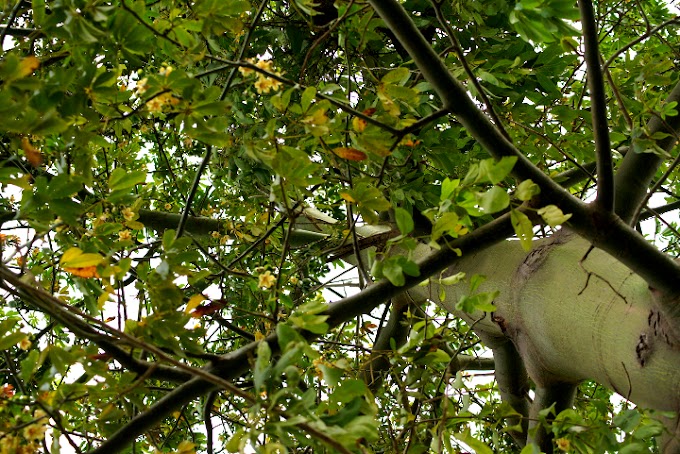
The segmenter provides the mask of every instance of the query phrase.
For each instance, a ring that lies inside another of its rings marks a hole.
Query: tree
[[[163,0],[18,0],[3,2],[0,63],[2,264],[0,445],[2,453],[69,450],[77,452],[453,452],[470,448],[477,452],[651,452],[680,452],[676,414],[680,407],[680,283],[677,230],[679,101],[677,17],[665,2],[517,1],[338,0],[334,1]],[[327,274],[345,261],[356,264],[360,289],[351,296],[340,295]],[[469,371],[494,369],[493,382],[473,380]],[[612,404],[613,391],[625,399]]]

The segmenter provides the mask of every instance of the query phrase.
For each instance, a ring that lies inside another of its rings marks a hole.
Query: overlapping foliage
[[[482,350],[468,326],[433,307],[410,309],[410,336],[384,371],[384,389],[365,384],[361,371],[386,315],[368,313],[339,325],[324,312],[337,289],[327,279],[331,257],[347,256],[364,245],[354,226],[392,220],[396,230],[387,248],[398,245],[404,253],[390,257],[385,249],[373,256],[372,273],[398,286],[422,273],[407,253],[421,240],[441,248],[510,210],[516,235],[528,249],[533,236],[532,221],[557,226],[570,218],[555,205],[518,209],[541,192],[537,184],[508,177],[517,159],[494,160],[447,111],[393,33],[365,1],[131,0],[4,0],[2,12],[0,79],[0,167],[4,302],[0,314],[0,452],[64,451],[86,452],[100,445],[129,452],[255,451],[260,452],[456,452],[459,440],[481,453],[514,449],[500,427],[513,410],[501,404],[493,384],[465,379],[465,357]],[[578,10],[570,1],[409,1],[401,2],[454,76],[527,158],[575,194],[592,197],[595,151]],[[670,135],[645,129],[650,116],[667,120],[677,116],[677,103],[664,101],[679,76],[677,21],[664,1],[600,2],[595,7],[610,106],[619,113],[608,121],[615,161],[627,153],[669,154],[657,145]],[[657,427],[638,413],[626,411],[613,420],[609,393],[587,385],[577,407],[554,428],[565,448],[640,446]],[[104,442],[156,408],[153,404],[196,375],[215,387],[159,416],[154,428],[111,447]],[[667,161],[653,189],[674,203],[679,191],[674,161]],[[658,219],[652,229],[657,240],[677,252],[675,223]],[[222,362],[240,372],[231,382],[203,366]],[[492,310],[489,294],[461,302],[466,309]],[[228,354],[244,348],[251,352],[232,366]],[[276,333],[279,352],[257,341]],[[367,284],[369,263],[360,263],[359,283]],[[318,211],[339,221],[329,224]]]

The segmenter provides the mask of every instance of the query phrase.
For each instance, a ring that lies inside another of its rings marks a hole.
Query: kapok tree
[[[678,21],[665,2],[469,1],[270,1],[18,0],[3,4],[0,65],[2,266],[0,445],[2,452],[66,451],[85,452],[457,452],[464,445],[478,452],[547,451],[679,452],[676,412],[680,409],[679,268],[671,257],[676,254],[678,106]],[[328,269],[356,264],[358,292],[345,297]],[[494,381],[477,379],[479,370],[495,369]],[[626,398],[645,410],[630,410]],[[623,404],[610,403],[615,391]]]

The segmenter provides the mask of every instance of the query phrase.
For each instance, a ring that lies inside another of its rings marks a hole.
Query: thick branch
[[[635,224],[634,213],[645,198],[647,190],[665,157],[654,153],[640,153],[628,152],[624,158],[615,176],[616,193],[615,198],[615,211],[623,220],[631,224]],[[646,128],[650,136],[657,132],[664,132],[671,135],[656,142],[662,150],[670,152],[677,144],[677,135],[680,130],[680,114],[673,117],[668,117],[663,121],[657,116],[653,116],[647,124]],[[666,99],[665,103],[680,102],[680,82],[678,82]]]
[[[425,277],[433,275],[453,264],[459,257],[449,249],[443,248],[420,263],[421,277],[407,277],[405,287],[396,287],[387,280],[383,280],[355,295],[348,297],[330,305],[326,313],[329,317],[327,321],[330,327],[335,327],[361,314],[369,312],[379,305],[421,282]],[[159,400],[146,411],[139,414],[95,450],[91,451],[92,454],[114,453],[123,450],[138,436],[162,422],[169,414],[198,397],[217,389],[217,385],[197,377],[176,388]],[[465,254],[480,250],[504,240],[513,233],[509,214],[504,216],[476,230],[470,234],[451,241],[450,248],[459,248]],[[225,379],[233,379],[250,370],[249,358],[256,354],[258,343],[254,342],[223,356],[220,361],[205,368],[207,372]],[[280,352],[277,335],[270,335],[265,340],[274,354]],[[304,331],[302,333],[307,339],[314,339],[319,335]]]
[[[533,429],[535,430],[531,436],[530,441],[536,443],[542,452],[549,453],[553,453],[553,437],[551,432],[546,431],[545,427],[538,420],[540,411],[555,405],[554,411],[556,415],[565,409],[572,408],[576,392],[576,385],[568,383],[556,383],[543,386],[537,386],[534,400],[532,404],[531,412]]]
[[[161,232],[168,229],[175,229],[179,224],[183,215],[142,209],[139,212],[139,222],[152,229]],[[188,216],[185,223],[184,228],[193,235],[198,236],[209,236],[211,232],[216,231],[222,232],[224,229],[224,221],[219,220],[206,217],[200,217]]]
[[[426,78],[432,85],[446,107],[453,113],[472,136],[494,157],[515,156],[517,160],[513,173],[519,180],[531,179],[541,187],[541,201],[557,205],[566,213],[572,214],[569,224],[572,229],[588,240],[595,246],[604,250],[638,274],[652,286],[671,296],[680,296],[680,268],[671,259],[645,240],[616,216],[590,208],[581,201],[567,192],[524,157],[514,145],[510,143],[480,110],[469,97],[463,86],[452,76],[437,54],[424,39],[398,0],[368,0],[402,43]],[[626,160],[629,156],[644,157],[633,162],[632,174],[647,168],[646,160],[660,159],[651,154],[628,153]],[[638,203],[644,195],[648,182],[645,178],[644,187],[634,187],[629,197],[637,196]],[[668,101],[680,99],[680,84],[674,90]],[[680,125],[680,116],[669,118],[668,124],[672,121],[674,130]],[[659,119],[653,118],[651,122],[659,130],[663,129]],[[661,141],[669,147],[677,140],[672,137]],[[619,188],[627,183],[620,181],[618,173],[616,183]],[[616,200],[626,199],[627,194],[622,195],[617,193]],[[655,174],[653,169],[649,178]]]
[[[606,103],[604,78],[599,55],[597,27],[591,0],[579,0],[578,2],[581,13],[581,20],[583,31],[588,84],[590,93],[593,130],[597,160],[597,192],[596,203],[603,210],[612,211],[614,207],[614,188],[613,171]]]

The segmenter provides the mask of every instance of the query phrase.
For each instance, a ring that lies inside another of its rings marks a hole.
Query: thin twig
[[[247,31],[237,57],[238,60],[242,60],[249,45],[252,34],[267,4],[269,3],[268,0],[262,0],[258,9]],[[229,74],[220,96],[220,100],[224,99],[233,82],[238,67],[232,67],[231,71]]]
[[[210,161],[212,153],[212,146],[207,144],[204,156],[196,172],[192,186],[186,200],[185,205],[178,224],[175,236],[176,239],[182,236],[186,225],[187,220],[191,211],[191,206],[198,189],[200,182],[200,180]]]
[[[615,59],[630,48],[651,36],[667,26],[674,23],[680,23],[680,16],[676,16],[672,18],[665,21],[657,26],[652,28],[645,33],[630,42],[621,48],[609,57],[605,62],[603,66],[604,68],[608,68],[612,64]]]
[[[468,63],[463,50],[455,35],[454,31],[442,13],[441,8],[442,3],[432,0],[431,2],[435,11],[438,21],[445,30],[454,50],[466,73],[468,78],[475,88],[487,109],[488,113],[499,130],[509,141],[510,138],[488,97],[486,95],[484,89],[479,82]]]
[[[22,3],[23,3],[23,0],[17,0],[9,15],[8,22],[6,26],[2,30],[0,33],[0,49],[4,50],[4,41],[11,28],[13,23],[15,20]]]

